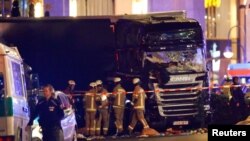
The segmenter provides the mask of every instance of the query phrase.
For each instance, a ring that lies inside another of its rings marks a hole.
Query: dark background
[[[56,19],[0,19],[0,42],[1,42],[9,46],[17,46],[21,55],[26,63],[32,67],[34,73],[39,73],[41,86],[47,83],[54,85],[56,89],[64,89],[66,86],[69,79],[75,80],[77,84],[76,89],[79,90],[86,89],[90,81],[94,81],[98,79],[105,80],[107,74],[114,69],[114,34],[110,26],[110,19],[76,19],[72,18]]]

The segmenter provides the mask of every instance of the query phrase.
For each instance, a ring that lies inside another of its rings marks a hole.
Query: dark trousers
[[[63,132],[61,127],[56,127],[52,128],[42,128],[43,140],[44,141],[64,141],[64,137]]]

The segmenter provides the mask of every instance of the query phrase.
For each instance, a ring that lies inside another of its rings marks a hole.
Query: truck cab
[[[119,20],[116,24],[116,54],[117,74],[128,79],[128,77],[140,77],[143,82],[144,88],[154,91],[148,94],[151,99],[148,99],[146,107],[146,115],[149,121],[152,125],[157,122],[161,129],[166,129],[167,124],[182,126],[183,125],[192,125],[192,119],[196,119],[201,112],[203,105],[200,101],[203,91],[198,88],[208,85],[207,77],[206,64],[205,60],[206,56],[202,30],[200,24],[195,20],[179,16],[179,17],[170,16],[164,17],[155,17],[151,16],[150,18],[138,19],[125,19]],[[155,90],[159,90],[157,94]]]
[[[25,128],[29,120],[29,115],[27,97],[23,65],[23,61],[17,49],[18,48],[11,48],[1,43],[0,44],[0,100],[0,140],[7,141],[13,141],[28,140],[29,136],[25,130]]]

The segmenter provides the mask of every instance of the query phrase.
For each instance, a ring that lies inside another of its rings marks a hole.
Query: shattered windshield
[[[149,52],[145,52],[145,57],[144,59],[149,61],[150,62],[155,64],[156,63],[161,65],[165,67],[168,72],[173,73],[192,72],[203,72],[204,70],[205,64],[203,55],[202,50],[201,48],[197,48],[196,50],[174,51],[169,51]]]

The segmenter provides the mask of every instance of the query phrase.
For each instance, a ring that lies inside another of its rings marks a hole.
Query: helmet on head
[[[69,80],[68,83],[70,85],[76,85],[75,81],[73,80]]]
[[[98,80],[94,83],[96,83],[96,85],[102,85],[103,82],[100,80]]]
[[[94,88],[95,86],[96,88],[96,83],[95,82],[91,82],[89,85],[89,86]]]
[[[224,80],[227,81],[231,81],[232,79],[233,78],[229,75],[224,75]]]
[[[121,81],[121,78],[119,77],[115,77],[114,80],[115,84],[116,83]]]
[[[138,78],[134,78],[133,80],[133,84],[136,84],[140,82],[140,79]]]

